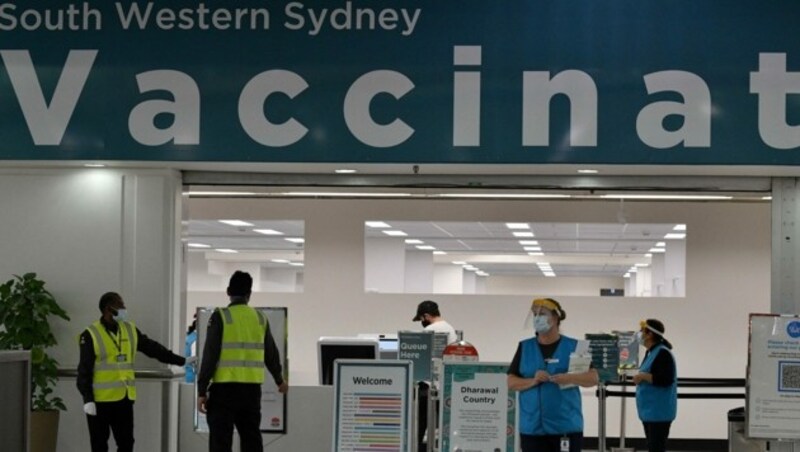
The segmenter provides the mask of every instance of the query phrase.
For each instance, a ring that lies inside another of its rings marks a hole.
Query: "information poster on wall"
[[[586,334],[585,338],[590,342],[589,349],[591,356],[592,364],[598,372],[600,380],[606,382],[619,380],[618,369],[620,362],[620,349],[618,343],[618,337],[614,334],[608,334],[601,333],[597,334]]]
[[[452,452],[464,451],[479,452],[514,452],[516,432],[516,401],[514,395],[509,393],[507,385],[508,363],[454,362],[445,362],[444,367],[444,380],[441,398],[442,402],[440,415],[441,435],[441,451]]]
[[[341,359],[334,362],[334,413],[333,440],[334,452],[360,452],[364,451],[407,452],[411,451],[412,437],[412,362],[405,360],[351,360]]]
[[[747,373],[746,407],[747,405],[746,432],[748,437],[763,439],[779,439],[796,440],[800,439],[800,374],[800,317],[795,316],[760,314],[750,314],[749,351]]]
[[[265,381],[262,387],[261,414],[261,431],[265,433],[286,433],[286,406],[285,395],[278,392],[278,387],[269,372],[265,368]],[[284,376],[288,375],[287,358],[287,308],[283,307],[253,307],[267,316],[271,333],[280,354]],[[208,321],[216,308],[197,308],[197,331],[198,375],[206,338]],[[199,412],[195,403],[195,430],[201,432],[208,432],[208,427],[205,415]]]
[[[434,343],[434,333],[429,331],[425,332],[398,331],[398,359],[412,361],[414,365],[414,373],[413,378],[414,382],[423,381],[431,381],[432,377],[432,363]]]

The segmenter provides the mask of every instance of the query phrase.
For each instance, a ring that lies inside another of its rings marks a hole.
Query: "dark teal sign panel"
[[[81,159],[187,161],[528,164],[562,163],[764,165],[800,165],[800,3],[795,0],[746,1],[646,0],[383,0],[267,1],[247,0],[62,1],[0,2],[0,160],[62,160]]]

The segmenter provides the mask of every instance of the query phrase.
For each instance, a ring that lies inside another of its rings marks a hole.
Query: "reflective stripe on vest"
[[[264,338],[268,328],[268,322],[264,314],[246,305],[235,305],[217,310],[223,322],[221,349],[219,362],[212,378],[212,382],[263,383],[265,375],[264,352]]]
[[[93,341],[95,356],[93,379],[93,394],[96,402],[110,402],[122,400],[126,397],[131,400],[136,400],[134,363],[138,340],[135,325],[129,322],[119,322],[119,328],[116,339],[112,337],[100,321],[96,321],[87,328]],[[120,356],[124,356],[124,360],[120,360]]]

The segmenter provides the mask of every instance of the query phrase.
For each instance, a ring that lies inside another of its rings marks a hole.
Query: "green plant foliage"
[[[44,281],[37,278],[35,273],[28,273],[22,276],[14,275],[15,277],[0,286],[0,349],[11,350],[30,350],[32,359],[32,409],[37,410],[67,410],[61,398],[51,395],[58,378],[58,362],[47,354],[46,349],[57,344],[55,337],[52,333],[48,317],[55,316],[68,321],[68,315],[57,303],[52,294],[46,290]]]

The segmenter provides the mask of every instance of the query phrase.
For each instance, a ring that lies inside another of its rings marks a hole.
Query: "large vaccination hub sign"
[[[796,165],[800,163],[800,3],[796,0],[359,0],[290,1],[242,0],[0,1],[0,160],[106,160],[510,164],[582,163],[633,164]]]

